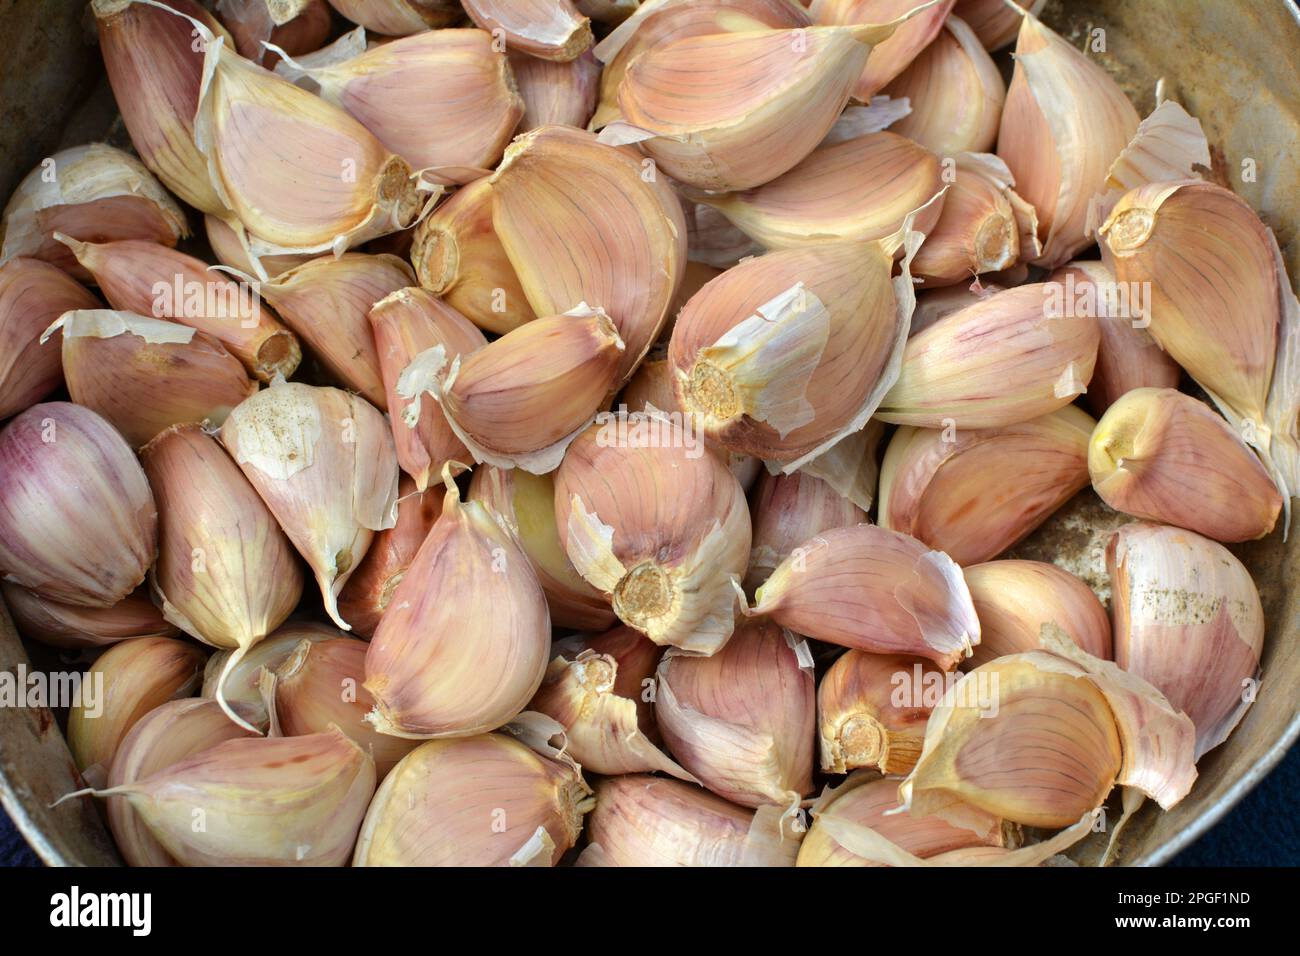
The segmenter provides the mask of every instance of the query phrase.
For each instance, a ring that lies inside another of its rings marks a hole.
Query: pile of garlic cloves
[[[1193,789],[1198,759],[1228,738],[1258,693],[1266,624],[1255,582],[1229,546],[1283,531],[1300,478],[1300,310],[1272,232],[1214,171],[1201,124],[1169,98],[1143,119],[1103,66],[1035,18],[1042,0],[532,0],[92,0],[102,55],[130,142],[87,144],[52,155],[7,200],[0,240],[0,590],[21,635],[76,656],[105,687],[101,713],[72,706],[66,735],[85,787],[64,799],[99,799],[123,859],[131,865],[1058,866],[1084,841],[1121,850],[1124,821],[1146,801],[1169,810]],[[1118,513],[1091,578],[1007,553],[1081,492]]]

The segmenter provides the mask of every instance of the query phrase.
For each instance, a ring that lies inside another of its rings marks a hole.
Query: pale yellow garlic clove
[[[517,89],[524,103],[524,112],[518,127],[520,133],[548,125],[561,125],[586,128],[594,112],[599,91],[601,64],[589,50],[568,63],[559,63],[512,51],[509,58]]]
[[[220,433],[221,441],[314,572],[329,617],[342,628],[349,628],[337,611],[338,593],[364,556],[375,532],[394,526],[399,473],[390,431],[382,415],[364,400],[338,389],[278,382],[246,400],[230,414]]]
[[[1137,522],[1123,527],[1109,540],[1106,556],[1112,584],[1115,658],[1118,665],[1152,683],[1196,724],[1196,758],[1224,742],[1257,694],[1260,656],[1264,638],[1264,618],[1257,589],[1245,567],[1226,548],[1190,531]]]
[[[405,400],[400,411],[408,422],[419,419],[423,395],[432,395],[441,406],[447,423],[477,461],[503,468],[517,467],[541,475],[557,469],[569,443],[590,424],[617,382],[625,346],[605,311],[582,304],[563,315],[536,319],[474,352],[461,355],[447,364],[446,350],[438,345],[417,357],[399,379],[397,391]]]
[[[130,784],[164,770],[174,764],[228,740],[249,736],[249,732],[232,721],[215,701],[200,698],[165,701],[140,718],[122,740],[115,755],[107,781],[109,788]],[[107,799],[106,814],[114,840],[126,863],[132,866],[178,866],[177,862],[161,845],[125,796],[114,796]]]
[[[1089,207],[1093,196],[1102,190],[1111,165],[1136,132],[1140,118],[1116,81],[1092,60],[1031,15],[1022,19],[1015,55],[1016,68],[1006,95],[998,137],[998,153],[1015,176],[1017,192],[1037,210],[1043,252],[1033,262],[1050,269],[1063,264],[1093,242],[1087,231]]]
[[[566,639],[553,646],[557,656],[551,661],[541,687],[528,707],[559,722],[566,732],[567,752],[589,772],[607,775],[660,771],[690,782],[699,782],[663,751],[656,716],[658,697],[654,673],[663,650],[632,628],[621,626],[599,635]]]
[[[793,635],[771,622],[744,622],[721,650],[707,658],[669,650],[659,664],[655,715],[667,745],[678,761],[712,792],[744,807],[775,805],[789,811],[812,791],[813,735],[816,719],[816,698],[811,652]]]
[[[519,279],[493,227],[492,186],[488,178],[483,177],[459,189],[416,228],[411,255],[420,284],[441,298],[487,332],[503,334],[536,317]]]
[[[744,572],[751,544],[750,520],[743,490],[729,470],[703,448],[699,434],[688,433],[672,421],[650,416],[638,420],[615,416],[588,429],[572,443],[555,477],[555,517],[565,551],[577,571],[596,589],[610,596],[617,617],[657,642],[704,654],[714,653],[725,644],[733,631],[736,596],[734,589]]]
[[[1190,529],[1218,541],[1235,542],[1261,538],[1273,529],[1284,502],[1264,465],[1228,423],[1209,406],[1174,389],[1139,388],[1122,395],[1098,422],[1089,446],[1088,465],[1094,489],[1110,507],[1143,519]]]
[[[1049,277],[1048,282],[1059,285],[1062,308],[1072,309],[1076,314],[1096,316],[1100,335],[1097,359],[1085,400],[1096,415],[1103,414],[1120,396],[1137,387],[1176,388],[1181,380],[1182,368],[1152,337],[1140,312],[1143,303],[1132,298],[1133,286],[1119,286],[1109,268],[1097,261],[1076,261],[1060,268]]]
[[[853,91],[854,98],[865,103],[910,65],[942,32],[945,21],[956,0],[942,0],[934,4],[927,4],[889,36],[875,46]],[[902,17],[923,6],[915,0],[813,0],[809,10],[815,22],[822,25],[881,24]]]
[[[106,780],[119,745],[137,721],[154,708],[166,701],[193,696],[201,685],[206,653],[198,646],[186,641],[160,637],[145,637],[118,643],[101,654],[83,676],[80,697],[69,709],[67,732],[68,745],[78,769],[89,779]]]
[[[109,608],[86,608],[51,600],[8,581],[0,581],[0,593],[18,631],[25,638],[60,648],[73,649],[98,647],[137,637],[175,637],[179,632],[177,628],[165,620],[161,611],[151,602],[145,589],[134,591]]]
[[[288,325],[342,382],[381,410],[386,410],[387,399],[373,332],[368,316],[375,304],[396,291],[415,284],[410,265],[395,256],[349,253],[339,257],[323,256],[289,270],[260,286],[262,294]]]
[[[374,134],[381,143],[417,171],[430,170],[437,181],[465,182],[477,177],[465,171],[494,167],[524,113],[524,103],[516,90],[509,62],[488,31],[469,29],[442,29],[422,32],[366,49],[354,57],[320,66],[286,63],[277,69],[282,75],[307,77],[324,100],[341,108]]]
[[[523,135],[508,148],[504,160],[491,180],[494,230],[512,264],[535,315],[559,316],[584,303],[605,310],[625,344],[618,382],[626,381],[658,336],[682,279],[686,256],[686,228],[679,200],[665,178],[646,168],[631,151],[601,145],[589,132],[551,125]]]
[[[1021,257],[1020,229],[1010,173],[998,157],[987,154],[964,153],[955,158],[955,178],[945,195],[942,212],[912,263],[912,271],[928,286],[951,285],[983,274],[1008,269]]]
[[[532,564],[545,594],[553,626],[601,632],[613,625],[616,619],[608,599],[580,576],[565,553],[556,519],[553,475],[535,475],[521,469],[505,470],[489,465],[475,469],[468,493],[469,500],[482,502],[511,527]]]
[[[882,465],[878,520],[882,527],[905,532],[946,553],[963,566],[989,560],[1024,538],[1088,483],[1088,444],[1095,422],[1081,410],[1070,405],[1028,422],[994,428],[969,430],[900,428],[892,438]]]
[[[383,383],[399,465],[415,480],[416,489],[422,491],[429,487],[430,477],[436,478],[445,463],[452,460],[468,460],[469,451],[447,421],[439,404],[431,401],[421,402],[418,416],[413,423],[407,421],[405,411],[411,401],[400,394],[402,375],[421,353],[440,345],[448,363],[486,346],[486,340],[476,327],[452,307],[422,288],[402,288],[375,303],[368,314]]]
[[[828,788],[813,806],[813,821],[801,844],[796,866],[848,867],[876,865],[874,861],[858,856],[836,838],[847,829],[869,828],[907,852],[924,859],[965,848],[1014,846],[1019,840],[1018,828],[990,815],[972,820],[969,827],[957,826],[935,816],[890,812],[899,806],[897,780],[875,777],[867,771],[857,771],[838,787]]]
[[[818,727],[821,769],[827,773],[846,773],[857,768],[877,768],[888,775],[909,773],[920,755],[928,716],[946,688],[944,672],[928,661],[908,656],[876,654],[851,649],[838,658],[823,677],[817,691]]]
[[[1007,289],[941,318],[908,339],[900,374],[875,414],[886,422],[932,428],[979,429],[1026,422],[1067,405],[1085,390],[1094,370],[1099,339],[1098,321],[1089,315],[1054,314],[1051,283],[1035,283]]]
[[[796,548],[757,591],[752,615],[764,615],[798,633],[820,640],[875,653],[905,654],[926,658],[948,671],[970,654],[973,646],[979,643],[980,625],[959,567],[943,552],[932,550],[912,537],[869,524],[826,531]]]
[[[593,35],[589,19],[578,12],[571,0],[462,0],[462,5],[471,20],[481,28],[503,41],[510,49],[546,60],[565,62],[573,60],[592,46]]]
[[[914,140],[940,157],[953,157],[962,152],[986,152],[992,148],[997,138],[1000,117],[1006,94],[1006,86],[997,67],[970,26],[956,16],[948,16],[944,28],[883,91],[892,99],[908,98],[912,112],[890,126],[891,131]]]
[[[792,550],[824,531],[868,522],[866,511],[838,492],[828,483],[803,471],[787,475],[762,474],[751,496],[750,507],[753,528],[751,555],[743,587],[750,592],[763,583]]]
[[[128,783],[94,793],[102,797],[125,797],[165,850],[183,866],[337,866],[346,864],[375,787],[374,762],[337,727],[328,732],[296,737],[265,738],[255,737],[230,739]]]
[[[576,843],[583,826],[583,816],[593,807],[590,792],[573,760],[553,759],[504,734],[485,734],[461,739],[425,742],[405,757],[385,779],[367,813],[353,859],[353,866],[553,866]]]
[[[329,0],[331,6],[347,19],[379,34],[389,36],[405,36],[451,25],[462,17],[463,11],[456,0]]]
[[[230,32],[240,55],[267,68],[273,68],[280,55],[267,49],[262,45],[269,42],[292,56],[312,52],[324,46],[332,27],[330,9],[324,0],[217,0],[216,11],[222,23]]]
[[[442,501],[441,490],[434,487],[419,492],[409,477],[403,476],[399,484],[396,525],[377,533],[362,562],[351,576],[339,595],[339,614],[351,623],[353,632],[366,640],[372,637],[395,592],[423,541],[441,513]]]
[[[158,551],[157,508],[147,480],[130,446],[111,425],[93,411],[67,402],[37,404],[9,421],[0,433],[0,576],[45,598],[78,606],[108,608],[120,602],[142,582]]]
[[[602,778],[595,786],[596,806],[588,818],[589,845],[577,862],[581,866],[648,867],[673,866],[712,867],[751,866],[792,866],[799,849],[799,836],[787,822],[783,828],[780,808],[768,806],[752,811],[734,805],[697,786],[678,781],[636,774]]]
[[[8,418],[29,407],[56,389],[63,380],[60,351],[55,343],[43,348],[40,341],[41,335],[60,315],[69,310],[98,308],[100,304],[95,296],[57,267],[36,259],[19,257],[0,265],[0,419]]]
[[[93,410],[110,422],[135,447],[143,446],[170,426],[198,422],[219,427],[233,408],[259,388],[249,377],[242,364],[218,340],[181,324],[122,311],[95,309],[66,312],[42,335],[43,342],[57,330],[62,337],[62,363],[69,393],[75,402]]]
[[[721,211],[732,223],[767,249],[783,249],[830,242],[884,239],[896,233],[910,213],[923,207],[942,189],[940,158],[909,139],[889,131],[881,131],[818,147],[789,171],[755,188],[725,194],[692,193],[692,197]],[[944,200],[938,200],[915,218],[914,228],[928,234],[939,219]]]
[[[277,374],[290,377],[301,362],[301,349],[296,337],[260,302],[260,287],[253,283],[228,279],[200,260],[153,242],[130,240],[102,243],[80,242],[65,237],[64,241],[93,279],[114,309],[175,321],[219,340],[260,381],[268,382]]]
[[[22,180],[9,199],[0,222],[0,263],[22,255],[51,262],[83,281],[90,277],[55,234],[97,241],[141,239],[171,247],[190,233],[184,212],[141,163],[127,153],[107,145],[95,143],[63,150],[48,158]]]
[[[966,567],[964,573],[981,625],[981,641],[968,664],[975,667],[1002,656],[1040,649],[1042,626],[1051,624],[1059,628],[1082,649],[1095,657],[1108,660],[1112,657],[1110,621],[1099,600],[1083,581],[1055,565],[1030,560],[998,560]]]
[[[242,236],[225,220],[210,214],[204,216],[205,233],[217,261],[243,275],[256,275],[260,267],[269,280],[312,259],[311,255],[262,256],[256,263],[250,258],[247,246],[247,236]]]
[[[461,502],[449,467],[443,471],[447,489],[442,511],[397,588],[371,642],[365,664],[366,686],[376,703],[368,719],[380,732],[406,738],[467,737],[501,727],[522,711],[542,681],[548,658],[551,621],[537,576],[514,534],[480,501]]]
[[[971,26],[986,49],[990,51],[997,50],[1014,42],[1020,29],[1023,10],[1036,17],[1047,0],[1034,0],[1013,6],[1004,0],[957,0],[953,13]]]
[[[262,670],[274,670],[290,657],[303,641],[319,642],[346,636],[344,632],[331,625],[312,622],[288,622],[233,661],[237,650],[217,650],[210,656],[204,674],[202,697],[216,701],[218,686],[222,688],[227,704],[244,719],[265,732],[269,725],[269,716],[261,685]]]

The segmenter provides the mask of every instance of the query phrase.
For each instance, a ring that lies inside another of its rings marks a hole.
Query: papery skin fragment
[[[753,527],[751,558],[744,585],[748,592],[761,585],[794,548],[824,531],[868,522],[866,510],[843,496],[823,480],[801,470],[788,475],[762,474],[750,496],[750,508]]]
[[[347,19],[379,34],[390,36],[405,36],[450,25],[464,14],[457,0],[329,0],[331,6]]]
[[[239,54],[269,69],[274,67],[280,55],[265,48],[262,44],[269,42],[293,55],[312,52],[324,46],[332,25],[330,9],[324,0],[217,0],[217,12],[223,23],[231,32]]]
[[[874,767],[887,774],[908,774],[920,755],[926,720],[944,688],[943,672],[929,661],[902,655],[886,655],[850,650],[839,657],[824,674],[818,688],[817,700],[820,767],[825,773],[846,773],[860,767]]]
[[[259,642],[230,665],[227,675],[227,665],[236,650],[217,650],[209,657],[201,692],[202,698],[215,700],[218,686],[224,683],[223,689],[227,704],[246,720],[265,733],[269,725],[269,716],[261,684],[262,670],[274,670],[287,660],[303,641],[318,642],[346,636],[345,632],[330,624],[302,621],[289,621]]]

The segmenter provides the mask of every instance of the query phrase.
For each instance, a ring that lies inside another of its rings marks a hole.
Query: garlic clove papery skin
[[[868,521],[866,511],[839,493],[829,483],[802,470],[786,475],[761,474],[750,498],[750,508],[753,527],[751,556],[744,583],[747,593],[761,585],[794,548],[830,529],[857,525]]]
[[[943,672],[928,660],[900,655],[889,655],[850,650],[838,657],[824,675],[817,689],[817,711],[821,769],[827,773],[846,773],[858,768],[877,768],[888,775],[909,773],[920,754],[927,720],[937,695],[933,688],[944,688]]]
[[[488,33],[502,38],[508,48],[545,60],[568,62],[585,52],[594,43],[590,20],[579,13],[571,0],[463,0],[462,5],[472,21]]]
[[[568,63],[558,63],[511,51],[509,58],[517,89],[524,103],[524,113],[516,130],[521,133],[547,125],[562,125],[585,129],[594,112],[599,92],[601,64],[589,50]]]
[[[853,98],[864,103],[886,86],[913,62],[942,32],[945,21],[953,7],[955,0],[946,0],[924,5],[913,0],[815,0],[809,7],[815,23],[822,25],[881,24],[906,16],[910,16],[894,33],[876,44],[853,91]]]
[[[332,26],[330,9],[325,0],[217,0],[217,11],[222,23],[230,32],[240,55],[267,68],[273,68],[280,56],[262,45],[269,42],[292,56],[313,52],[324,46]]]
[[[329,0],[331,6],[348,20],[376,33],[387,36],[405,36],[447,26],[463,17],[463,11],[457,0]]]
[[[229,222],[214,215],[204,215],[204,230],[213,254],[219,263],[245,275],[256,275],[260,272],[270,279],[312,259],[311,255],[285,255],[279,256],[267,255],[259,257],[256,261],[250,257],[246,235],[241,235]]]
[[[399,472],[390,430],[382,415],[361,398],[334,388],[279,382],[247,399],[230,414],[220,433],[220,440],[315,574],[329,618],[346,630],[347,626],[337,612],[337,595],[366,553],[375,532],[394,526]]]
[[[35,405],[9,421],[0,433],[0,576],[52,600],[79,606],[107,608],[120,602],[140,584],[157,554],[158,536],[157,508],[147,480],[129,445],[111,425],[93,411],[71,403],[55,402]]]
[[[286,661],[304,641],[319,642],[346,636],[346,633],[331,625],[313,622],[291,621],[283,625],[232,662],[237,649],[215,651],[210,657],[205,671],[201,694],[204,699],[216,699],[218,687],[222,688],[226,703],[244,719],[264,733],[269,726],[269,715],[261,684],[262,670],[273,671]]]
[[[353,858],[353,866],[552,866],[576,843],[593,800],[577,766],[542,755],[507,735],[493,733],[450,740],[426,741],[405,757],[385,779],[368,811]]]
[[[50,600],[16,584],[0,580],[0,593],[17,629],[24,637],[54,647],[71,650],[99,647],[138,637],[175,637],[180,630],[165,620],[161,611],[151,602],[145,589],[138,589],[113,606],[106,608],[82,607]]]

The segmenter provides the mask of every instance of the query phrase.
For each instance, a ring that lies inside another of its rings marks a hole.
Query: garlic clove
[[[589,19],[578,12],[571,0],[462,0],[462,5],[472,21],[495,38],[501,38],[508,48],[542,59],[560,62],[572,61],[592,46],[593,36]]]
[[[850,650],[837,658],[823,677],[816,693],[821,769],[827,773],[847,773],[857,768],[877,768],[884,774],[905,774],[910,772],[921,752],[927,718],[945,686],[943,672],[928,661],[900,655],[886,655]]]
[[[907,535],[869,525],[825,531],[794,550],[757,591],[751,615],[766,615],[791,630],[815,639],[876,653],[898,653],[927,658],[949,671],[979,643],[980,627],[959,567],[945,554],[931,549]]]
[[[330,625],[313,622],[288,622],[232,661],[238,649],[214,651],[208,659],[201,693],[203,698],[215,700],[220,686],[228,706],[246,720],[264,732],[269,725],[269,715],[261,687],[261,677],[264,670],[273,671],[292,655],[302,641],[318,642],[346,636],[344,632]]]
[[[1024,12],[1037,17],[1047,0],[1033,0],[1013,6],[1002,0],[957,0],[953,13],[971,26],[986,50],[993,51],[1014,43],[1020,28]]]
[[[98,657],[83,677],[81,699],[69,708],[67,732],[68,745],[77,767],[89,779],[106,780],[116,752],[123,739],[139,719],[165,701],[193,696],[200,687],[206,654],[201,648],[189,642],[161,637],[144,637],[115,644]]]
[[[964,430],[899,428],[891,440],[882,466],[878,520],[881,526],[910,534],[965,566],[989,560],[1024,538],[1088,483],[1088,444],[1095,422],[1080,409],[1068,405],[1038,419],[998,428]]]
[[[310,255],[263,256],[255,262],[250,258],[246,235],[242,235],[227,221],[209,214],[204,216],[205,233],[217,261],[238,273],[252,276],[262,272],[270,279],[312,259]]]
[[[990,154],[963,153],[955,158],[955,177],[945,196],[942,212],[912,263],[913,272],[928,286],[950,285],[982,274],[1011,268],[1021,257],[1020,229],[1010,173],[1000,159]]]
[[[601,64],[589,51],[566,63],[558,63],[512,50],[509,58],[516,85],[524,104],[524,112],[517,129],[520,134],[547,125],[559,125],[586,128],[594,112],[599,91]]]
[[[338,389],[279,382],[247,399],[230,414],[220,432],[221,441],[315,574],[328,615],[340,628],[349,629],[337,611],[337,595],[364,556],[375,532],[394,526],[398,471],[391,435],[382,415],[364,400]]]
[[[467,737],[501,727],[522,711],[542,681],[547,663],[551,632],[547,605],[535,572],[513,533],[482,502],[461,502],[449,466],[443,471],[447,490],[440,515],[397,588],[371,642],[365,664],[366,688],[376,701],[368,720],[380,732],[406,738]]]
[[[206,423],[219,427],[231,410],[259,387],[249,378],[242,364],[215,339],[180,324],[121,311],[94,309],[65,312],[41,337],[44,342],[57,329],[62,337],[62,361],[68,390],[73,400],[105,417],[134,446],[141,447],[170,426],[187,423]]]
[[[853,98],[866,103],[910,64],[942,33],[945,20],[953,8],[954,0],[948,0],[924,5],[913,0],[814,0],[809,10],[815,22],[823,25],[880,24],[914,13],[896,32],[876,44],[853,91]]]
[[[748,593],[763,583],[781,562],[798,546],[827,530],[857,525],[868,521],[866,511],[839,493],[828,483],[801,470],[788,475],[762,474],[752,493],[750,507],[753,528],[751,554],[744,585]]]
[[[329,0],[331,6],[348,20],[381,35],[396,37],[405,36],[451,25],[462,17],[463,11],[457,0]]]
[[[269,42],[293,56],[312,52],[324,46],[332,27],[330,9],[324,0],[218,0],[216,10],[223,24],[230,32],[240,55],[269,69],[274,67],[280,56],[262,45]]]
[[[691,193],[691,197],[718,209],[737,227],[769,250],[838,241],[880,240],[898,232],[908,214],[925,206],[942,188],[940,158],[909,139],[888,131],[881,131],[818,147],[788,172],[754,188],[724,194]],[[940,216],[942,199],[917,216],[914,228],[928,234]]]
[[[249,736],[248,731],[231,721],[215,701],[200,698],[165,701],[139,718],[118,746],[107,781],[109,788],[130,784],[164,770],[173,764],[228,740]],[[177,862],[160,844],[126,797],[114,796],[107,799],[106,813],[114,841],[129,866],[177,866]]]
[[[1008,89],[998,136],[998,153],[1015,177],[1017,192],[1037,210],[1043,250],[1033,263],[1050,269],[1064,264],[1093,242],[1087,231],[1089,206],[1093,196],[1102,190],[1111,165],[1137,131],[1139,119],[1127,96],[1102,68],[1031,15],[1022,19],[1015,54],[1016,68]]]
[[[493,227],[492,185],[487,176],[458,189],[453,196],[416,227],[411,255],[420,284],[467,317],[481,329],[490,333],[503,334],[535,318],[524,289]]]
[[[184,212],[139,160],[122,151],[103,144],[88,144],[59,151],[19,182],[0,219],[0,263],[22,255],[53,263],[83,281],[90,277],[55,234],[100,241],[139,239],[172,246],[190,233]]]
[[[404,758],[385,779],[367,813],[353,859],[353,866],[553,866],[577,842],[585,815],[592,807],[590,792],[575,764],[544,756],[505,734],[483,734],[459,739],[424,742]]]
[[[579,859],[578,866],[654,867],[667,866],[721,867],[742,866],[792,866],[799,849],[799,835],[783,824],[780,808],[765,806],[756,812],[738,807],[699,787],[678,781],[638,774],[601,778],[595,786],[596,806],[587,821],[590,844]]]
[[[697,657],[669,649],[659,664],[655,716],[667,744],[679,762],[713,792],[742,806],[756,807],[773,804],[791,811],[812,790],[813,732],[816,721],[816,698],[810,653],[793,635],[771,622],[745,622],[721,650],[710,657]]]
[[[613,25],[617,25],[625,20],[637,10],[641,0],[575,0],[575,6],[582,14],[598,22]]]
[[[725,644],[734,629],[735,586],[743,575],[750,548],[750,520],[742,488],[727,468],[703,449],[698,435],[685,432],[669,419],[614,417],[583,432],[569,448],[555,478],[555,516],[567,556],[586,581],[610,598],[617,617],[659,644],[669,644],[702,654],[713,654]]]
[[[418,419],[408,424],[406,411],[411,402],[400,394],[403,373],[425,351],[440,345],[448,362],[475,351],[488,344],[480,331],[454,309],[423,288],[402,288],[376,302],[368,314],[383,381],[387,407],[399,464],[415,481],[416,488],[421,491],[427,488],[431,476],[437,477],[446,461],[466,459],[469,452],[446,419],[440,405],[435,402],[419,402]]]
[[[1223,742],[1241,719],[1257,691],[1260,658],[1264,637],[1264,619],[1257,589],[1243,565],[1226,548],[1190,531],[1138,522],[1122,527],[1111,539],[1105,553],[1113,591],[1113,617],[1116,664],[1155,685],[1175,708],[1182,709],[1196,726],[1196,759]]]
[[[1055,565],[1029,560],[998,560],[966,567],[963,572],[981,623],[981,644],[976,648],[968,666],[976,667],[1002,656],[1040,649],[1042,626],[1049,624],[1059,628],[1077,645],[1092,656],[1108,661],[1112,656],[1110,621],[1099,600],[1082,580]]]
[[[98,647],[137,637],[175,637],[179,632],[177,628],[165,620],[162,613],[149,599],[147,592],[143,588],[133,592],[110,608],[89,608],[53,601],[9,581],[0,581],[0,592],[16,628],[23,637],[54,647],[71,650]]]
[[[1006,85],[997,66],[982,45],[972,28],[956,16],[948,16],[934,40],[917,54],[912,62],[882,90],[893,100],[906,98],[911,105],[911,113],[889,126],[893,132],[911,139],[940,157],[954,157],[963,152],[986,152],[992,149],[997,137],[999,122],[1006,93]]]
[[[1064,406],[1085,390],[1094,368],[1100,334],[1095,317],[1054,313],[1056,289],[1048,282],[1008,288],[940,319],[908,339],[900,374],[875,414],[886,422],[932,428],[991,428],[1032,420]]]
[[[666,181],[645,168],[631,152],[602,145],[590,133],[552,125],[522,135],[507,149],[504,161],[491,179],[494,229],[522,285],[533,312],[539,316],[559,316],[584,303],[605,310],[625,344],[618,381],[626,381],[658,336],[681,281],[686,257],[686,230],[680,202]]]
[[[514,531],[536,574],[545,594],[552,623],[556,627],[601,631],[610,628],[617,621],[608,599],[580,576],[565,553],[557,524],[553,474],[535,475],[521,469],[502,470],[489,464],[475,469],[468,493],[469,500],[482,502]]]
[[[35,405],[9,421],[0,433],[0,576],[48,599],[77,606],[107,608],[119,603],[142,582],[157,553],[158,532],[157,509],[148,481],[129,445],[109,423],[92,411],[70,403],[56,402]]]
[[[59,387],[63,380],[60,352],[55,346],[41,347],[41,334],[64,312],[79,309],[96,309],[100,304],[96,297],[58,268],[37,259],[18,257],[0,265],[0,419],[6,419],[26,409]]]
[[[289,270],[261,285],[261,291],[287,324],[343,384],[359,393],[380,410],[386,410],[387,399],[372,328],[368,318],[371,309],[386,296],[415,283],[410,265],[395,256],[351,253],[339,257],[323,256]]]
[[[909,334],[914,336],[940,319],[1003,290],[1002,286],[984,282],[978,278],[968,285],[962,284],[919,291]]]
[[[1088,465],[1094,489],[1111,508],[1144,519],[1185,528],[1224,542],[1252,540],[1268,534],[1275,525],[1284,502],[1267,470],[1228,422],[1207,405],[1174,389],[1138,388],[1121,395],[1097,424],[1088,449]]]

